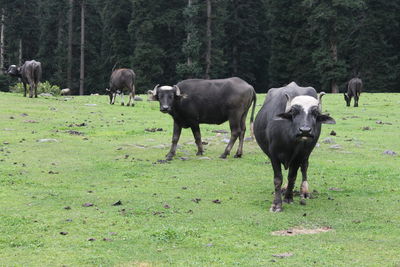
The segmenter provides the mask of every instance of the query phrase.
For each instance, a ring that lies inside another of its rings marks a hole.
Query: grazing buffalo
[[[302,177],[301,192],[301,204],[305,204],[305,198],[309,197],[307,178],[308,159],[319,138],[322,123],[331,124],[335,124],[335,120],[329,116],[321,113],[321,98],[324,93],[318,95],[313,87],[300,87],[293,82],[286,86],[281,88],[273,88],[268,91],[265,102],[256,117],[254,124],[254,133],[258,144],[270,159],[274,173],[275,197],[270,211],[274,212],[278,212],[282,211],[282,201],[281,196],[282,176],[281,163],[285,169],[289,169],[288,176],[288,185],[286,189],[284,201],[287,203],[293,203],[293,190],[298,170],[301,166]]]
[[[29,97],[32,98],[34,93],[35,97],[37,97],[37,88],[38,84],[40,81],[42,73],[41,64],[40,62],[33,60],[29,61],[25,61],[25,63],[20,67],[15,66],[17,65],[11,65],[9,68],[7,73],[11,76],[21,78],[24,88],[24,97],[26,97],[27,85],[28,83],[29,85]]]
[[[171,160],[175,154],[177,145],[181,132],[182,128],[191,128],[198,150],[196,155],[202,155],[204,150],[202,144],[199,124],[221,124],[229,120],[231,132],[230,140],[225,150],[220,157],[225,159],[229,154],[237,138],[239,138],[239,146],[235,157],[238,158],[242,156],[243,145],[246,126],[245,124],[248,111],[253,102],[251,118],[251,129],[253,120],[256,101],[256,94],[253,87],[241,79],[234,77],[232,78],[211,80],[193,79],[185,80],[172,87],[170,86],[157,86],[151,91],[149,91],[149,99],[159,101],[160,105],[160,111],[164,113],[168,113],[173,117],[174,123],[171,149],[166,156],[166,160]]]
[[[117,69],[113,71],[110,80],[110,88],[105,90],[108,92],[110,100],[110,104],[114,104],[117,93],[120,93],[121,99],[121,105],[124,105],[124,92],[129,94],[129,100],[127,106],[133,105],[134,107],[135,86],[134,84],[136,75],[132,69],[121,68],[123,69]]]
[[[359,78],[352,78],[348,83],[347,90],[347,94],[345,91],[344,96],[344,97],[347,106],[350,106],[351,98],[354,97],[354,107],[358,107],[358,101],[361,93],[363,89],[363,84],[361,79]]]

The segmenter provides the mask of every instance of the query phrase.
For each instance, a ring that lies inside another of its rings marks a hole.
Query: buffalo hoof
[[[173,159],[174,155],[175,154],[169,153],[166,155],[166,160],[171,161]]]
[[[242,156],[242,154],[236,154],[235,153],[234,158],[241,158]]]
[[[124,106],[124,103],[121,103],[121,106]]]
[[[222,159],[226,159],[227,157],[228,156],[224,153],[225,154],[221,154],[220,157]]]
[[[198,151],[196,154],[196,156],[202,156],[203,154],[203,152],[202,151]]]
[[[310,193],[306,192],[308,193],[303,193],[300,195],[302,199],[310,199],[311,197]]]
[[[284,198],[283,202],[288,204],[292,204],[294,201],[292,197],[288,197],[287,199],[285,196],[285,200]]]
[[[281,204],[273,204],[270,209],[270,212],[281,212],[283,211],[282,206]]]

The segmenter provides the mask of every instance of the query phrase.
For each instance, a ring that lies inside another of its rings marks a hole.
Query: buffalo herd
[[[324,91],[318,94],[313,87],[300,87],[294,82],[280,88],[271,88],[268,92],[265,100],[255,119],[256,93],[252,86],[240,78],[234,77],[225,79],[192,79],[184,80],[172,86],[164,85],[156,85],[153,90],[148,91],[149,100],[158,101],[161,112],[171,115],[173,122],[173,131],[171,148],[166,156],[166,160],[172,160],[175,155],[182,128],[191,128],[197,147],[197,155],[203,155],[204,151],[199,124],[221,124],[228,121],[231,130],[229,142],[219,158],[227,158],[235,142],[239,138],[239,143],[235,158],[242,158],[247,115],[251,107],[250,124],[250,130],[260,148],[269,158],[273,169],[275,190],[273,203],[269,211],[274,212],[282,212],[282,203],[293,203],[293,191],[298,170],[301,169],[302,179],[300,190],[300,204],[305,205],[305,199],[310,197],[307,179],[307,172],[310,155],[317,143],[321,130],[321,124],[334,124],[335,120],[327,114],[322,114],[322,98]],[[134,105],[136,75],[132,69],[122,68],[111,71],[110,86],[106,90],[109,96],[109,103],[114,105],[117,93],[121,95],[121,105],[124,105],[124,93],[129,95],[127,106]],[[37,96],[37,87],[42,75],[41,63],[31,59],[19,67],[14,65],[10,66],[7,73],[12,76],[20,78],[24,87],[24,98],[29,84],[29,97]],[[363,86],[361,79],[356,77],[350,80],[347,85],[347,90],[344,94],[346,105],[350,107],[350,101],[354,97],[354,107],[358,107],[358,102]],[[288,184],[284,192],[284,197],[282,201],[282,165],[288,172]]]

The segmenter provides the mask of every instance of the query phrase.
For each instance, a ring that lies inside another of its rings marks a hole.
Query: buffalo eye
[[[318,117],[321,115],[321,114],[317,108],[316,108],[312,110],[311,113],[313,116]]]

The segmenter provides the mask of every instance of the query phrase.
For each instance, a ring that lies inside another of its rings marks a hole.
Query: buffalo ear
[[[284,119],[287,120],[292,120],[293,117],[291,113],[290,112],[287,112],[283,113],[276,115],[276,119],[274,120],[280,120]]]
[[[324,114],[322,114],[318,116],[317,119],[320,123],[327,124],[336,124],[336,122],[333,118],[328,115]]]
[[[148,101],[158,101],[158,97],[157,94],[154,94],[153,90],[149,90],[147,93],[148,97]]]

